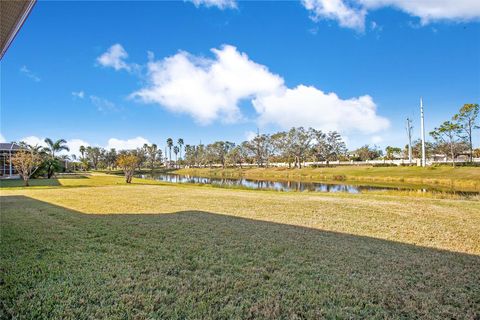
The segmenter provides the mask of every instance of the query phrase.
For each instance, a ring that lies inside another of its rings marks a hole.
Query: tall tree
[[[179,146],[175,145],[173,148],[173,149],[175,156],[175,167],[178,167],[178,154],[180,150]]]
[[[248,151],[252,156],[259,167],[263,166],[264,162],[263,144],[263,140],[264,140],[260,134],[257,134],[254,138],[247,142],[246,147]]]
[[[66,145],[67,141],[63,139],[59,139],[55,141],[49,138],[47,138],[43,141],[47,144],[47,147],[45,147],[45,151],[49,153],[52,158],[55,158],[55,154],[56,152],[65,151],[70,151],[69,147]]]
[[[331,152],[330,147],[327,141],[327,135],[320,130],[312,129],[312,134],[314,143],[313,144],[313,151],[315,156],[317,160],[322,161],[329,161],[329,157]]]
[[[480,109],[479,104],[465,104],[459,111],[459,113],[454,115],[453,119],[459,127],[459,132],[461,133],[461,137],[467,141],[469,148],[469,159],[471,163],[473,160],[473,147],[472,138],[474,129],[479,129],[480,127],[477,123],[478,115],[479,117]]]
[[[184,160],[186,165],[190,167],[194,166],[197,164],[196,153],[196,146],[193,146],[188,144],[186,145],[185,146],[185,155]]]
[[[149,164],[150,169],[153,171],[156,163],[157,163],[158,160],[162,158],[162,152],[155,143],[151,145],[145,145],[144,147],[146,151],[147,155],[147,160]]]
[[[291,145],[292,151],[295,161],[295,167],[301,168],[303,163],[309,152],[311,148],[312,134],[311,130],[307,130],[301,126],[297,128],[292,128],[288,133]]]
[[[94,147],[88,146],[86,149],[86,155],[88,159],[91,163],[95,171],[96,170],[97,170],[99,163],[101,159],[102,153],[102,149],[98,147]]]
[[[82,156],[82,160],[83,159],[85,158],[85,154],[86,150],[85,146],[81,145],[79,148],[79,150]]]
[[[327,142],[329,146],[330,150],[329,160],[334,161],[338,160],[347,153],[347,150],[346,145],[341,136],[337,131],[330,131],[327,135]]]
[[[209,154],[210,158],[208,159],[213,163],[219,163],[221,164],[223,168],[225,168],[226,162],[226,157],[229,152],[235,145],[234,143],[226,141],[217,141],[207,147],[209,147]]]
[[[458,141],[458,135],[460,131],[460,126],[456,123],[450,121],[446,121],[438,127],[433,130],[430,134],[437,142],[444,143],[449,147],[453,167],[455,167],[455,145]]]
[[[177,143],[179,146],[179,151],[180,157],[178,158],[182,159],[182,148],[184,144],[184,140],[181,138],[179,138],[177,142]]]
[[[171,138],[169,138],[166,140],[167,146],[169,149],[169,162],[171,162],[171,153],[173,145],[173,139]]]
[[[242,169],[242,163],[244,163],[246,159],[247,155],[245,150],[242,145],[238,145],[230,149],[226,157],[226,162],[236,167],[238,164]]]
[[[278,132],[271,135],[270,139],[278,158],[282,161],[284,162],[288,162],[289,168],[291,164],[290,149],[290,145],[287,132],[281,131],[283,132]]]
[[[412,144],[412,154],[413,158],[420,158],[422,154],[421,155],[422,149],[422,143],[420,139],[416,139]],[[425,144],[425,150],[426,156],[427,158],[431,156],[433,154],[434,148],[434,144],[431,142],[426,141]]]
[[[371,147],[368,145],[364,145],[356,150],[355,152],[358,158],[359,159],[363,161],[369,160],[373,160],[382,156],[382,151],[378,149],[379,148],[375,146]]]
[[[326,161],[326,162],[339,160],[341,156],[345,155],[347,151],[345,143],[339,133],[335,131],[331,131],[326,134],[319,130],[310,129],[312,136],[313,144],[313,148],[314,154],[317,160]]]
[[[196,154],[196,159],[198,166],[206,166],[208,162],[207,159],[207,151],[205,145],[204,145],[200,143],[196,148],[195,152]]]
[[[105,153],[105,160],[107,167],[113,170],[116,166],[117,154],[117,152],[115,148],[111,148],[110,150]]]
[[[395,158],[395,154],[398,154],[402,152],[401,148],[397,147],[387,146],[385,150],[385,155],[386,159],[391,160],[393,160]]]
[[[60,159],[55,154],[61,151],[70,151],[66,144],[66,140],[62,139],[59,139],[55,141],[47,137],[44,141],[47,145],[44,149],[45,152],[49,154],[49,158],[44,161],[43,165],[47,172],[47,178],[51,178],[55,172],[61,170]]]

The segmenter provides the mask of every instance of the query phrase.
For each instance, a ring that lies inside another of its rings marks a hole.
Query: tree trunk
[[[452,166],[455,167],[455,158],[453,148],[453,142],[451,145],[451,152],[452,162]]]
[[[25,187],[28,187],[29,185],[29,179],[28,178],[24,178],[24,183]]]
[[[469,131],[469,143],[470,155],[469,153],[470,162],[473,162],[473,151],[472,134],[472,130],[470,126]]]
[[[129,171],[131,170],[124,169],[125,181],[127,184],[131,183],[133,172]]]

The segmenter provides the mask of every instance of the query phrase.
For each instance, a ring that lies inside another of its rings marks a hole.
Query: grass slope
[[[58,187],[1,188],[0,297],[0,318],[32,318],[65,319],[106,318],[114,319],[187,318],[377,318],[457,318],[474,319],[479,316],[480,304],[480,201],[417,199],[391,196],[263,192],[178,185],[139,184],[119,185],[121,178],[95,174],[87,178],[58,179]]]
[[[338,166],[340,167],[291,169],[285,168],[261,168],[241,169],[237,168],[223,169],[194,168],[177,170],[176,173],[212,177],[230,177],[234,178],[243,177],[253,179],[294,180],[297,181],[315,181],[319,182],[324,181],[345,180],[350,182],[392,184],[398,186],[421,186],[459,190],[468,191],[480,191],[480,167],[459,167],[455,168],[443,166],[441,167],[379,167],[357,166]]]

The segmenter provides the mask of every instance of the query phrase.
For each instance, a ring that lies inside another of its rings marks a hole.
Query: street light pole
[[[421,131],[422,149],[422,167],[425,167],[426,165],[425,143],[425,138],[424,121],[424,117],[423,100],[424,99],[420,98],[420,104],[421,122]]]

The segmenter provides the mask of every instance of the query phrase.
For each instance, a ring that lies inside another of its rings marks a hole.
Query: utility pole
[[[406,121],[406,127],[408,138],[408,153],[409,163],[413,162],[412,161],[412,145],[411,136],[411,132],[413,128],[411,119],[407,118]]]
[[[421,131],[422,149],[422,164],[421,162],[422,167],[425,167],[426,165],[425,143],[425,138],[424,121],[424,117],[423,100],[424,99],[420,98],[420,104],[421,122]]]

